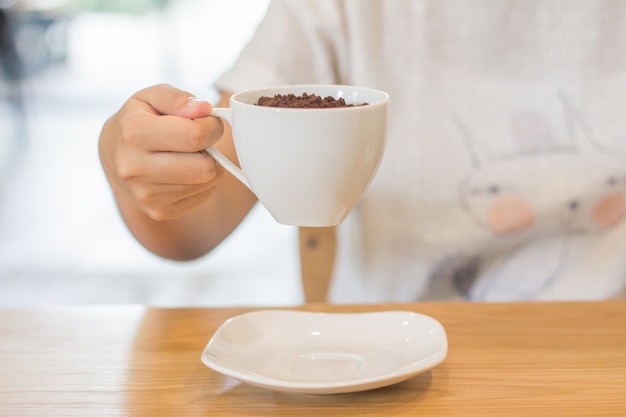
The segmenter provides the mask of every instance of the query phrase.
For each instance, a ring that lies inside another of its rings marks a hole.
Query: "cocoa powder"
[[[335,99],[334,97],[330,96],[323,98],[315,94],[302,93],[302,95],[288,94],[285,95],[277,94],[272,97],[263,96],[258,99],[257,105],[271,107],[294,108],[327,108],[352,107],[355,105],[346,103],[343,98]],[[368,103],[358,104],[361,105],[365,105]]]

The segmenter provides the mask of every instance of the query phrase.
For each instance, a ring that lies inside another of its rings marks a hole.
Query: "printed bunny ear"
[[[568,95],[564,91],[560,91],[559,95],[567,122],[571,140],[571,145],[573,149],[604,151],[610,151],[607,147],[603,146],[593,135],[591,130],[580,110],[574,106]]]
[[[459,132],[464,145],[470,158],[470,162],[474,168],[478,168],[484,165],[484,157],[478,153],[474,146],[475,142],[472,137],[467,127],[456,114],[452,113],[449,117],[453,125]]]
[[[529,110],[514,111],[510,115],[511,132],[520,153],[531,153],[542,152],[563,147],[558,142],[552,126],[545,118],[533,111]]]

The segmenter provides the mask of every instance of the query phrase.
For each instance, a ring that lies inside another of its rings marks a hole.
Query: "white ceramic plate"
[[[443,326],[431,317],[413,312],[395,311],[348,314],[315,313],[286,310],[262,310],[237,316],[226,320],[213,336],[202,353],[202,362],[214,370],[249,384],[275,390],[317,394],[330,394],[351,392],[378,388],[405,380],[434,367],[443,361],[447,353],[447,337]]]

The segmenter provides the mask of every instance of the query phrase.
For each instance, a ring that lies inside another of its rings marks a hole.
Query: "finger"
[[[156,116],[141,112],[134,112],[127,115],[122,124],[122,137],[142,149],[154,152],[198,152],[212,145],[223,135],[224,127],[222,120],[216,117],[204,117],[193,120],[174,116]]]
[[[161,84],[144,89],[136,93],[132,99],[137,100],[144,103],[161,115],[171,115],[191,119],[208,116],[211,112],[212,108],[211,104],[207,101],[198,99],[190,93],[176,88],[167,84]]]
[[[187,186],[179,185],[164,185],[154,186],[147,190],[136,199],[138,206],[151,218],[157,220],[166,220],[175,218],[183,215],[191,211],[196,208],[212,195],[216,187],[216,183],[211,183]]]
[[[190,184],[168,183],[162,183],[154,182],[154,178],[143,176],[136,177],[126,183],[125,193],[130,196],[145,213],[151,212],[155,213],[152,217],[160,212],[167,213],[179,200],[183,200],[216,187],[222,174],[222,170],[217,170],[213,179],[205,182]]]
[[[119,176],[128,181],[139,181],[143,178],[148,179],[150,183],[157,184],[167,184],[190,185],[208,183],[216,179],[220,173],[221,169],[217,164],[214,159],[205,152],[184,153],[172,152],[156,152],[154,153],[149,153],[143,156],[144,160],[137,164],[137,156],[129,156],[129,161],[124,164],[120,164],[119,170]]]

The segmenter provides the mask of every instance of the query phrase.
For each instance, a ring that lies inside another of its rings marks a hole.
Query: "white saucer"
[[[262,310],[237,316],[226,320],[213,336],[202,353],[202,362],[216,371],[233,377],[245,383],[275,390],[315,394],[330,394],[351,392],[378,388],[405,380],[434,367],[443,361],[447,353],[447,337],[443,326],[433,318],[413,312],[397,311],[346,314],[316,313],[285,310]]]

